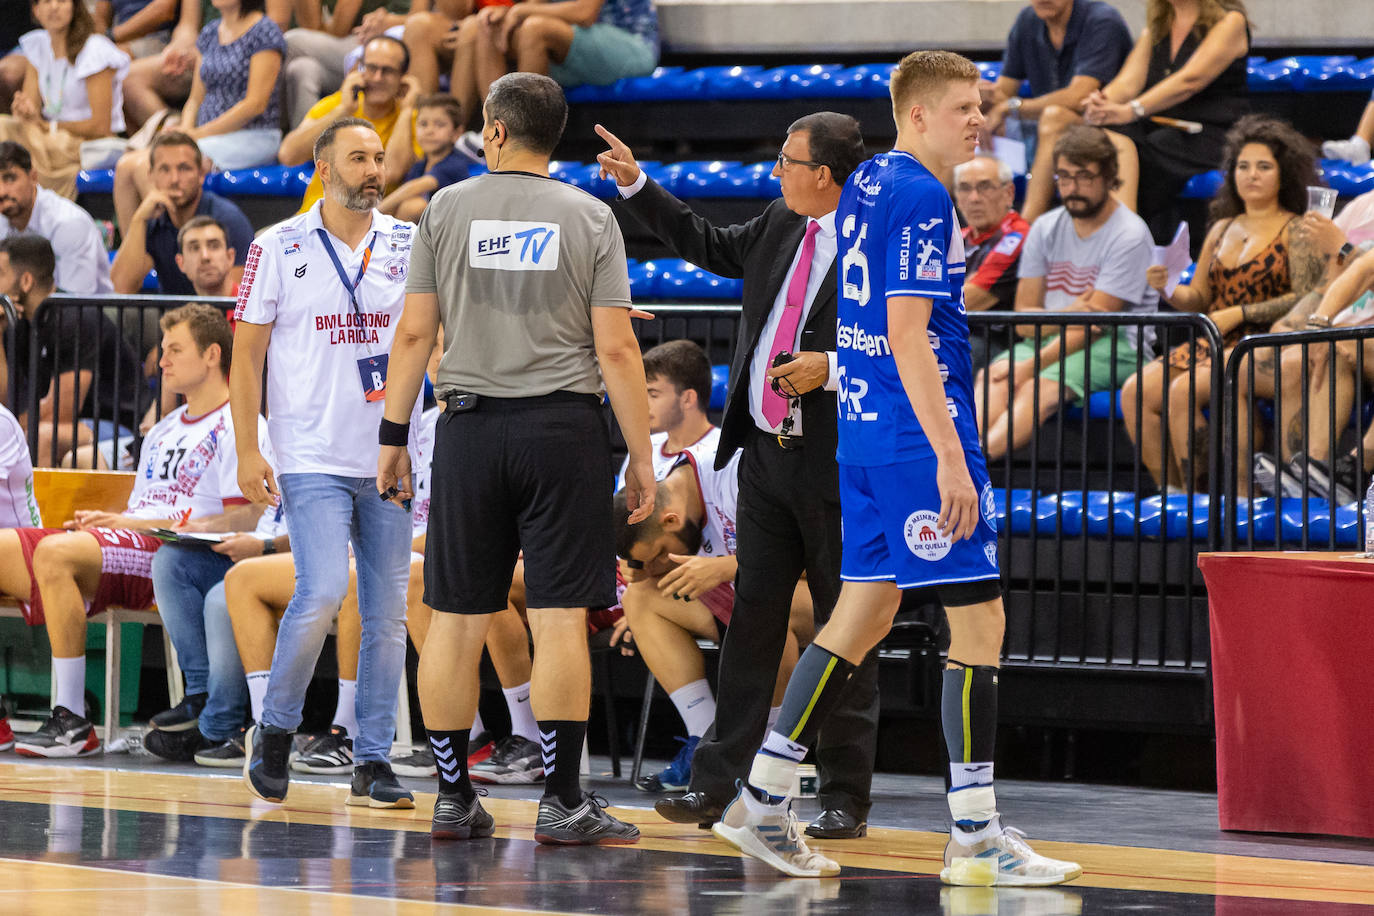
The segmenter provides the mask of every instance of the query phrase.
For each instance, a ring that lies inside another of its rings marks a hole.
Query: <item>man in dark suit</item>
[[[838,595],[841,539],[836,453],[836,208],[844,182],[865,156],[858,122],[847,115],[821,111],[792,123],[774,171],[784,196],[747,223],[717,229],[642,173],[628,148],[600,125],[596,129],[611,149],[597,157],[602,169],[620,185],[620,207],[642,222],[676,254],[715,273],[744,280],[742,316],[715,466],[719,469],[740,447],[736,597],[733,617],[720,651],[717,717],[693,756],[690,791],[684,797],[659,800],[655,810],[671,821],[707,825],[716,820],[746,773],[768,720],[772,680],[785,642],[791,597],[802,572],[806,573],[818,621],[827,619]],[[809,835],[832,839],[864,836],[869,807],[878,715],[876,653],[857,670],[839,714],[828,721],[818,746],[823,814],[806,829]]]

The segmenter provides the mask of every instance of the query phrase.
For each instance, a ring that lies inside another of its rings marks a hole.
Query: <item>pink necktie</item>
[[[816,220],[809,220],[801,247],[799,258],[788,288],[783,312],[778,324],[769,352],[769,367],[780,351],[791,350],[806,302],[806,293],[815,246],[815,236],[820,227]],[[774,392],[771,385],[766,380],[762,395],[762,412],[766,420],[773,426],[779,426],[788,413],[788,400]]]

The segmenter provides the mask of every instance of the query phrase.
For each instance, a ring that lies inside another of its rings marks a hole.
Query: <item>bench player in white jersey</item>
[[[860,660],[888,633],[904,588],[935,587],[946,609],[951,634],[941,712],[951,764],[948,801],[953,821],[941,878],[948,884],[1048,886],[1078,877],[1081,867],[1037,855],[1015,830],[1002,828],[991,783],[997,714],[997,676],[1004,627],[992,495],[977,435],[968,331],[962,298],[965,262],[956,212],[946,189],[955,166],[972,158],[981,122],[977,67],[956,53],[931,51],[909,54],[894,71],[890,88],[898,134],[896,147],[863,163],[847,181],[836,214],[839,237],[839,463],[843,533],[841,593],[833,615],[798,662],[778,721],[756,756],[747,782],[713,830],[722,840],[792,876],[837,874],[838,864],[806,848],[787,800],[795,771]]]
[[[705,662],[696,639],[719,640],[732,617],[734,594],[739,451],[721,470],[714,470],[714,455],[686,449],[659,481],[654,512],[646,521],[630,526],[624,497],[618,493],[614,503],[618,553],[628,567],[631,580],[622,597],[625,616],[619,628],[627,627],[646,663],[680,713],[689,734],[678,754],[662,772],[641,778],[635,786],[648,792],[681,791],[688,785],[695,746],[715,718],[715,702],[705,675]],[[810,638],[814,615],[809,589],[803,579],[794,592],[790,623],[773,699],[775,707],[798,658],[799,642]]]
[[[33,469],[24,430],[10,410],[0,403],[0,528],[42,527],[42,520],[34,493]]]
[[[692,340],[675,340],[657,345],[643,354],[649,403],[651,456],[655,479],[660,480],[670,471],[683,452],[691,451],[701,463],[710,464],[716,454],[720,431],[710,420],[707,414],[712,388],[711,366],[705,352]],[[623,488],[627,458],[617,477],[616,491]]]
[[[251,528],[258,515],[238,488],[234,429],[228,406],[229,327],[222,314],[208,305],[187,305],[162,316],[163,354],[160,362],[164,384],[185,397],[187,403],[156,424],[145,440],[126,512],[80,511],[60,529],[25,528],[0,531],[0,591],[25,601],[25,617],[32,624],[45,623],[53,650],[55,701],[53,712],[39,730],[16,744],[17,751],[28,756],[68,757],[94,753],[101,747],[92,725],[84,716],[86,617],[114,606],[138,609],[152,607],[151,559],[161,542],[145,533],[150,528],[181,526],[223,531]],[[258,445],[268,454],[265,436]]]

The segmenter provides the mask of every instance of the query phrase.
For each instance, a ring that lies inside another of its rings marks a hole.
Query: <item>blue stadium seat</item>
[[[1054,536],[1057,530],[1064,537],[1080,537],[1083,532],[1083,501],[1081,492],[1071,491],[1066,493],[1046,495],[1037,500],[1035,506],[1035,531],[1040,536]]]
[[[113,189],[114,168],[97,170],[80,170],[77,177],[77,193],[111,193]]]
[[[631,295],[634,302],[650,300],[656,297],[656,282],[658,270],[657,262],[651,260],[641,262],[630,258],[628,262]]]
[[[724,278],[684,261],[679,260],[670,262],[660,262],[661,267],[654,285],[655,293],[658,297],[670,299],[738,300],[742,294],[742,280]]]
[[[1182,199],[1192,199],[1209,200],[1214,197],[1224,182],[1224,177],[1219,169],[1194,175],[1185,185],[1184,190],[1178,195]]]
[[[716,410],[723,410],[726,404],[730,367],[723,365],[713,365],[711,370],[712,378],[712,384],[709,409]]]
[[[1089,491],[1087,501],[1084,507],[1084,528],[1090,537],[1109,537],[1115,532],[1121,530],[1131,531],[1137,494],[1127,491]]]
[[[1348,68],[1357,62],[1351,55],[1329,56],[1303,55],[1296,58],[1299,67],[1292,80],[1292,88],[1297,92],[1328,91],[1350,91],[1362,88],[1361,82]]]
[[[1087,403],[1088,419],[1106,419],[1114,413],[1118,420],[1122,419],[1119,395],[1120,391],[1099,391],[1090,393]],[[1064,416],[1066,420],[1080,420],[1083,415],[1083,406],[1076,403],[1065,409]]]
[[[861,98],[889,98],[888,88],[893,65],[883,64],[865,64],[839,70],[831,79],[828,89],[832,97]]]
[[[231,197],[302,197],[313,174],[313,165],[289,166],[271,166],[265,165],[248,169],[217,172],[207,176],[205,187],[215,193]]]
[[[1006,489],[1001,488],[993,488],[998,533],[1002,534],[1023,535],[1029,534],[1031,527],[1031,519],[1034,514],[1034,507],[1031,490],[1027,489],[1012,489],[1009,508]]]

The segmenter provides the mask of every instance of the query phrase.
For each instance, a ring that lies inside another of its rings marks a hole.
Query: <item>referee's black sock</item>
[[[545,780],[545,796],[556,795],[565,807],[573,808],[581,803],[582,793],[580,782],[580,770],[587,725],[586,721],[552,720],[542,720],[537,722],[539,733]]]
[[[467,750],[470,738],[470,729],[447,731],[432,729],[428,733],[438,772],[440,794],[458,794],[468,803],[476,796],[467,771]]]

